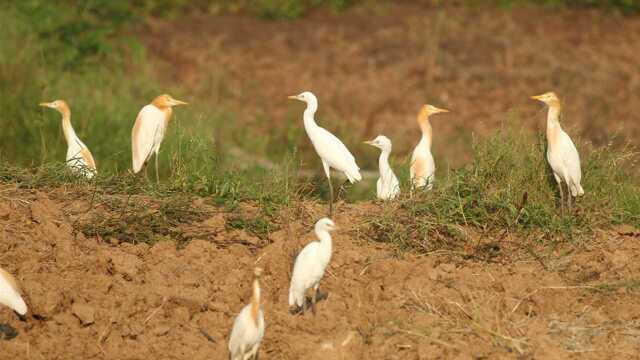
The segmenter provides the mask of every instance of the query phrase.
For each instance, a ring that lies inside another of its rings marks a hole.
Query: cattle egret
[[[397,197],[400,192],[399,181],[391,168],[388,161],[392,148],[392,143],[390,139],[382,135],[378,135],[374,140],[364,142],[381,150],[379,161],[380,178],[377,180],[376,193],[378,199],[387,200],[391,200]]]
[[[533,99],[538,100],[546,104],[549,107],[547,119],[546,135],[548,144],[547,149],[547,159],[552,169],[554,177],[558,185],[561,198],[561,209],[564,213],[564,195],[562,182],[566,183],[568,189],[569,195],[567,200],[569,209],[571,210],[571,197],[575,197],[584,195],[584,191],[581,185],[581,168],[579,154],[573,142],[566,132],[562,129],[559,121],[561,110],[561,105],[557,95],[553,92],[549,92],[544,94],[530,97]]]
[[[156,179],[159,183],[158,164],[158,156],[159,150],[172,114],[172,107],[180,105],[185,105],[188,103],[174,99],[169,95],[165,94],[157,97],[149,104],[143,107],[137,117],[132,132],[132,152],[133,172],[138,173],[144,166],[146,174],[146,165],[151,156],[155,154],[155,161]]]
[[[321,218],[315,225],[315,234],[320,241],[314,241],[306,245],[298,255],[295,261],[290,285],[289,296],[289,306],[292,313],[304,312],[305,308],[305,295],[308,290],[313,288],[313,293],[311,303],[311,310],[315,315],[315,304],[319,296],[319,284],[331,259],[332,249],[332,241],[330,232],[336,229],[335,223],[328,218]]]
[[[62,115],[62,125],[64,134],[68,147],[66,158],[67,166],[77,173],[87,178],[91,178],[97,173],[95,162],[91,153],[87,147],[79,138],[76,134],[70,122],[71,114],[70,109],[67,103],[63,100],[56,100],[52,102],[44,102],[39,104],[40,106],[55,109]]]
[[[27,313],[27,307],[23,299],[20,294],[20,290],[14,277],[10,274],[1,268],[0,269],[0,304],[4,305],[10,308],[18,314],[18,315],[23,316]]]
[[[329,213],[332,217],[334,194],[330,174],[330,169],[333,168],[344,173],[350,182],[354,183],[363,179],[353,156],[342,142],[335,136],[325,129],[317,125],[314,119],[314,115],[318,108],[318,102],[316,96],[310,92],[306,91],[288,98],[304,101],[307,105],[303,115],[304,125],[306,131],[317,153],[321,159],[325,173],[328,179],[330,191],[330,202]]]
[[[432,128],[430,122],[430,115],[449,112],[448,110],[435,107],[431,105],[424,105],[419,112],[417,120],[422,132],[422,137],[418,144],[414,150],[411,159],[410,176],[413,188],[419,188],[426,187],[429,191],[433,185],[435,169],[435,163],[431,152],[432,140]]]
[[[230,360],[246,360],[258,358],[258,349],[261,341],[264,335],[265,327],[264,317],[260,303],[260,290],[259,279],[263,269],[257,268],[253,271],[255,276],[253,283],[253,289],[251,302],[244,307],[235,319],[230,336],[228,347]]]

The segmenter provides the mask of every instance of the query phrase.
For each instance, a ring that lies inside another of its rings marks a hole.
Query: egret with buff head
[[[308,90],[297,95],[289,96],[289,98],[301,101],[306,103],[306,108],[303,115],[304,127],[313,145],[315,150],[321,159],[325,173],[329,183],[330,195],[329,217],[333,215],[333,209],[334,193],[330,173],[331,168],[335,169],[344,173],[349,181],[349,182],[354,183],[362,179],[359,168],[355,161],[354,157],[340,140],[330,132],[315,123],[314,115],[318,108],[318,102],[316,96]]]
[[[560,124],[561,106],[560,100],[554,92],[548,92],[542,95],[532,96],[531,98],[545,103],[548,108],[546,130],[547,144],[547,159],[550,166],[559,189],[561,200],[561,210],[564,214],[564,200],[563,181],[566,185],[568,191],[567,202],[570,211],[572,207],[571,198],[584,195],[584,191],[581,185],[581,167],[579,154],[573,142],[569,136],[562,128]]]
[[[132,132],[132,160],[134,173],[138,173],[144,166],[146,172],[146,166],[152,155],[155,155],[156,180],[159,184],[158,161],[158,154],[167,128],[171,118],[174,106],[183,105],[187,105],[186,102],[174,99],[169,95],[165,94],[157,97],[149,104],[142,108],[137,117]]]
[[[228,346],[230,360],[253,360],[258,358],[258,353],[259,347],[265,332],[265,324],[264,315],[260,305],[261,297],[261,291],[259,282],[262,272],[262,268],[255,268],[254,273],[255,277],[253,283],[251,302],[244,307],[236,318],[230,335]]]
[[[432,105],[424,105],[421,109],[418,115],[417,120],[421,130],[422,136],[418,144],[413,151],[411,159],[410,176],[413,188],[421,188],[426,187],[427,190],[432,189],[433,185],[435,170],[435,163],[431,152],[432,142],[432,127],[430,121],[430,116],[436,114],[449,112],[449,110],[438,108]]]
[[[57,110],[62,116],[62,127],[66,142],[68,147],[66,157],[67,166],[74,172],[87,178],[91,178],[97,173],[95,161],[91,153],[85,144],[79,138],[76,134],[71,124],[71,113],[68,104],[63,100],[57,100],[50,102],[43,102],[38,105]]]

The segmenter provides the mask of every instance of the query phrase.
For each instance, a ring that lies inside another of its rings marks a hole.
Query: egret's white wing
[[[315,279],[323,277],[319,270],[317,264],[317,255],[319,251],[320,242],[314,241],[305,246],[298,256],[297,256],[292,274],[292,285],[301,286],[306,288],[317,281]]]
[[[561,148],[562,156],[563,161],[571,177],[575,179],[576,175],[579,181],[581,171],[579,154],[575,145],[569,136],[562,130],[560,137]]]
[[[250,305],[246,305],[241,311],[236,318],[233,325],[229,340],[229,345],[228,347],[233,359],[238,353],[243,351],[246,344],[249,333],[249,324],[247,323],[249,319]]]
[[[344,172],[356,180],[361,180],[361,176],[359,172],[359,168],[356,163],[354,157],[340,140],[330,132],[323,128],[317,126],[317,132],[310,137],[319,156],[329,164],[334,169]]]
[[[0,268],[0,304],[7,306],[22,315],[26,314],[27,310],[27,307],[25,303],[20,294],[20,290],[13,276],[7,272]]]
[[[289,305],[292,306],[296,304],[301,307],[304,303],[304,295],[307,289],[308,289],[322,278],[324,270],[318,262],[318,257],[320,242],[314,241],[305,246],[298,255],[295,261],[291,279],[289,294]]]
[[[146,105],[141,110],[138,115],[132,131],[132,154],[133,170],[135,173],[139,172],[145,163],[150,157],[154,149],[157,135],[161,130],[164,125],[165,116],[163,112],[153,105]]]
[[[253,350],[261,341],[264,334],[264,315],[261,309],[258,314],[258,326],[257,330],[250,314],[251,310],[251,304],[247,304],[235,319],[229,340],[228,348],[231,355],[231,359],[244,359],[247,353]]]
[[[433,179],[433,176],[435,172],[435,163],[432,155],[428,148],[421,148],[419,145],[414,151],[411,158],[410,177],[414,186],[417,187],[421,187],[430,184]]]

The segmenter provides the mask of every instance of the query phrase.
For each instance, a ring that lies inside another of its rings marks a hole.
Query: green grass
[[[617,224],[640,226],[640,180],[633,175],[633,164],[638,155],[628,150],[616,150],[608,147],[596,149],[581,146],[583,177],[583,184],[586,194],[575,202],[573,213],[561,216],[558,190],[545,158],[546,149],[543,135],[533,139],[528,132],[516,130],[518,121],[511,120],[514,126],[501,129],[489,138],[475,141],[473,145],[474,161],[464,168],[446,173],[438,173],[433,191],[420,191],[409,197],[407,188],[398,204],[386,206],[381,216],[370,220],[371,233],[376,240],[396,244],[399,248],[426,251],[453,249],[476,242],[483,236],[500,242],[499,237],[508,231],[525,237],[534,235],[542,239],[563,239],[569,241],[581,241],[591,238],[595,229],[605,229]],[[468,236],[468,230],[477,236]]]
[[[285,129],[285,134],[259,134],[232,125],[237,116],[220,104],[193,97],[180,86],[168,87],[155,78],[144,49],[137,42],[116,35],[141,13],[157,11],[152,8],[122,8],[116,3],[99,10],[92,2],[77,2],[84,5],[68,8],[63,4],[41,0],[10,3],[0,13],[4,31],[0,32],[0,146],[0,180],[28,188],[73,186],[87,194],[147,195],[162,200],[166,206],[153,214],[127,213],[131,222],[162,228],[171,226],[170,219],[183,219],[192,215],[181,198],[200,195],[232,211],[242,202],[251,201],[260,206],[260,218],[236,217],[229,222],[230,227],[245,229],[263,239],[272,229],[270,224],[280,208],[304,199],[328,199],[327,187],[318,159],[312,154],[298,154],[296,146],[305,135],[297,124]],[[454,170],[439,168],[435,190],[408,195],[408,163],[397,170],[402,181],[404,194],[398,201],[383,206],[381,216],[367,219],[371,237],[378,241],[394,243],[400,248],[424,251],[458,247],[476,240],[468,231],[496,236],[508,232],[547,239],[584,240],[591,237],[594,230],[624,223],[640,227],[640,187],[638,179],[629,174],[638,158],[626,149],[580,147],[583,163],[583,186],[587,194],[578,201],[573,216],[559,215],[557,190],[544,157],[545,140],[517,130],[518,118],[507,118],[505,127],[489,138],[474,140],[474,160],[464,168]],[[130,173],[130,132],[138,110],[159,94],[166,92],[193,105],[177,108],[160,154],[161,184],[156,185]],[[96,158],[99,173],[93,181],[78,179],[65,168],[63,161],[66,150],[58,113],[36,106],[39,102],[65,98],[71,106],[73,126]],[[374,180],[348,187],[345,197],[353,202],[374,197]],[[233,148],[239,148],[247,154],[272,160],[276,166],[272,169],[264,169],[231,153]],[[303,159],[305,168],[317,171],[318,177],[300,178],[299,172]],[[376,151],[367,148],[364,163],[375,164]],[[104,223],[102,228],[123,231],[119,222]]]

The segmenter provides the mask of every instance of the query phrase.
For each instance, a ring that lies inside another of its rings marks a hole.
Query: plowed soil
[[[261,353],[262,359],[430,359],[453,358],[567,358],[612,359],[637,358],[640,345],[639,261],[640,233],[629,227],[597,233],[590,245],[548,246],[544,244],[526,254],[519,249],[517,238],[505,237],[498,256],[489,261],[474,260],[450,250],[420,255],[399,252],[390,245],[371,241],[369,222],[382,210],[382,204],[339,204],[336,222],[340,228],[334,235],[334,256],[321,287],[330,295],[318,305],[318,315],[292,316],[287,311],[287,292],[293,254],[312,239],[313,222],[324,214],[325,206],[300,203],[278,215],[270,232],[257,236],[237,227],[239,219],[252,219],[258,210],[247,204],[227,213],[201,199],[162,200],[114,195],[97,196],[68,189],[22,190],[5,183],[0,201],[0,266],[18,276],[31,312],[24,323],[6,308],[0,309],[0,321],[18,330],[16,339],[0,341],[1,359],[226,359],[226,342],[234,316],[249,299],[253,267],[263,267],[263,304],[267,327]]]

